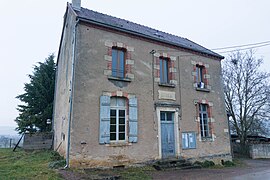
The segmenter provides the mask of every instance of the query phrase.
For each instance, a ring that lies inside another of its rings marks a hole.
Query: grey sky
[[[131,21],[183,37],[187,38],[210,49],[220,47],[246,44],[266,41],[270,41],[270,0],[190,0],[186,1],[172,0],[163,1],[151,0],[139,0],[135,1],[117,0],[112,1],[106,0],[82,0],[83,7]],[[19,102],[15,97],[23,92],[24,83],[29,81],[27,75],[32,73],[33,67],[37,62],[42,61],[51,53],[57,53],[59,44],[63,21],[63,17],[66,7],[66,0],[48,0],[44,1],[34,0],[10,0],[8,1],[2,1],[0,7],[0,23],[1,21],[0,36],[1,40],[0,47],[1,51],[0,56],[1,63],[0,78],[1,85],[0,92],[0,126],[16,126],[14,120],[18,114],[16,108]],[[265,66],[262,68],[270,73],[270,45],[257,49],[257,57],[264,57]]]

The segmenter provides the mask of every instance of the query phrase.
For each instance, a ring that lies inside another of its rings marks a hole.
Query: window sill
[[[131,82],[131,79],[127,78],[122,78],[110,76],[109,75],[108,79],[111,80],[123,81],[127,82]]]
[[[204,142],[212,142],[213,140],[213,138],[211,137],[205,137],[201,138],[201,141]]]
[[[105,146],[110,147],[120,147],[131,146],[132,144],[133,143],[123,142],[111,142],[110,144],[106,144]]]
[[[160,86],[168,87],[175,88],[175,84],[163,83],[159,83],[159,87]]]
[[[196,149],[196,147],[194,148],[182,148],[182,150],[192,150]]]
[[[210,92],[210,89],[202,88],[196,87],[196,91]]]

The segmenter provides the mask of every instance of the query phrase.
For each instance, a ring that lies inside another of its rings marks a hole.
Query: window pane
[[[118,70],[117,65],[118,67],[117,63],[118,65],[118,59],[117,61],[118,57],[117,51],[119,50],[113,49],[112,50],[112,76],[116,77],[117,75],[117,68]]]
[[[120,107],[125,107],[125,99],[123,98],[117,98],[117,106]]]
[[[110,140],[116,140],[116,133],[110,133]]]
[[[125,124],[125,118],[119,118],[119,124]]]
[[[125,140],[125,133],[119,133],[119,140]]]
[[[173,113],[171,112],[167,112],[167,121],[173,121]]]
[[[110,130],[111,134],[112,132],[116,132],[116,125],[110,125]]]
[[[125,125],[119,125],[119,132],[125,132]]]
[[[160,117],[161,121],[165,121],[165,112],[160,112]]]
[[[164,78],[164,83],[168,83],[168,60],[163,60],[164,64],[164,70],[163,68]]]
[[[206,104],[202,104],[202,111],[206,111],[207,107],[207,105]]]
[[[116,124],[116,118],[112,117],[110,119],[110,124]]]
[[[116,110],[111,109],[110,111],[110,115],[111,117],[115,117],[116,115]]]
[[[203,82],[203,67],[202,66],[199,68],[200,72],[200,80],[199,78],[200,82]]]
[[[119,70],[118,68],[119,72],[119,75],[118,73],[119,77],[125,78],[124,77],[124,69],[125,65],[124,56],[124,52],[120,50],[119,51]]]
[[[196,81],[199,82],[200,82],[200,76],[199,78],[200,74],[200,70],[198,66],[196,66]]]
[[[166,59],[160,59],[160,82],[163,83],[167,83],[169,82],[168,75],[168,60]]]
[[[117,106],[117,98],[113,97],[111,97],[110,104],[112,106]],[[115,116],[115,115],[114,114],[114,116]]]
[[[160,82],[163,83],[164,82],[163,73],[164,73],[163,70],[163,61],[164,60],[160,59]]]
[[[201,130],[201,137],[204,137],[204,131]]]
[[[119,110],[119,117],[125,117],[125,110]]]

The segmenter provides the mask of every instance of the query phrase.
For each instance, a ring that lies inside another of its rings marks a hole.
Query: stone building
[[[212,158],[216,161],[231,159],[228,128],[221,79],[221,61],[223,57],[185,38],[179,37],[125,20],[103,14],[81,7],[79,0],[74,0],[71,4],[67,4],[57,62],[57,72],[54,109],[54,149],[66,157],[68,166],[86,166],[91,167],[127,165],[146,162],[164,158]]]

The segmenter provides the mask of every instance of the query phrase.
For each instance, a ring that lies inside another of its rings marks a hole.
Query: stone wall
[[[250,155],[252,159],[265,158],[270,158],[270,144],[254,144],[250,146]]]
[[[49,132],[45,132],[47,133],[36,133],[32,134],[26,133],[24,136],[23,145],[23,149],[28,150],[48,149],[50,149],[52,148],[53,138],[53,133]]]

